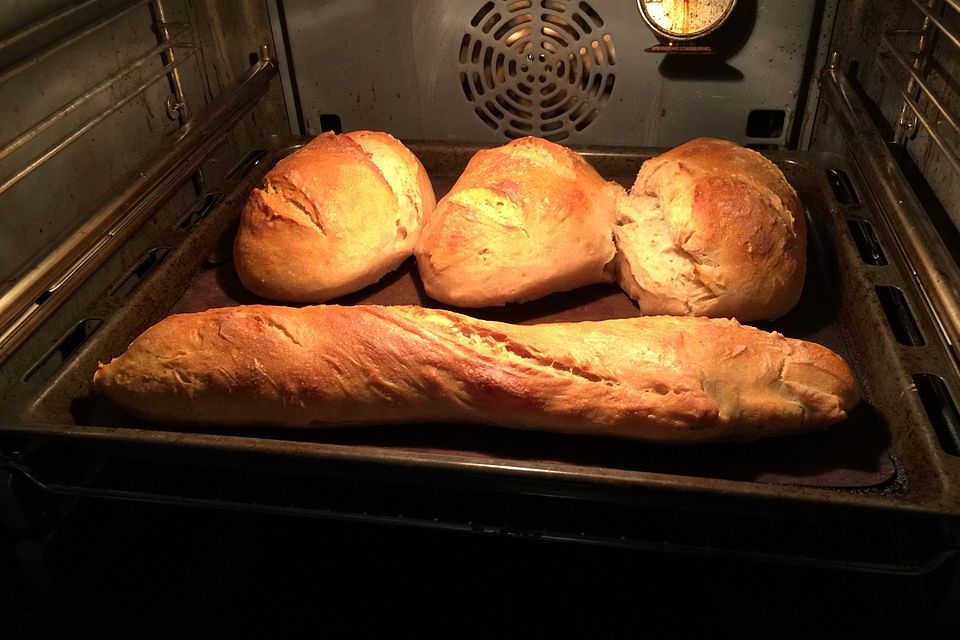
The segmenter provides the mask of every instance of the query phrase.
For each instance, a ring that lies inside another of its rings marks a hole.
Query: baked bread
[[[636,301],[644,314],[694,315],[737,318],[743,321],[770,319],[782,316],[798,302],[804,281],[806,252],[806,229],[803,209],[796,193],[774,164],[756,152],[726,141],[705,138],[694,140],[644,162],[630,194],[621,196],[618,205],[618,224],[614,230],[620,286]]]
[[[325,133],[281,161],[265,176],[262,187],[254,190],[245,206],[234,245],[234,263],[242,284],[251,291],[269,299],[294,302],[319,302],[350,293],[374,283],[399,266],[411,253],[420,233],[422,220],[435,207],[435,197],[426,171],[415,156],[398,141],[387,133],[361,131],[340,135]]]
[[[426,293],[436,300],[462,307],[479,307],[526,301],[589,284],[615,280],[612,262],[615,254],[611,231],[614,219],[616,196],[623,189],[602,179],[578,154],[558,145],[539,138],[522,138],[500,147],[476,152],[461,176],[427,221],[414,253]]]
[[[471,422],[517,428],[616,436],[656,442],[684,443],[755,439],[764,436],[814,430],[844,419],[858,400],[858,387],[845,361],[826,348],[722,319],[655,317],[525,326],[477,320],[451,312],[410,306],[369,306],[302,307],[247,306],[170,316],[138,337],[125,353],[95,372],[94,386],[133,414],[151,421],[227,425],[274,425],[292,427],[434,421]]]

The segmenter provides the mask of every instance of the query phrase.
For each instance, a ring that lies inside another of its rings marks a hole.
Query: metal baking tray
[[[96,363],[117,356],[142,330],[171,313],[253,302],[264,303],[241,287],[229,259],[238,216],[249,191],[278,159],[293,151],[303,140],[277,149],[251,154],[253,169],[187,233],[183,223],[144,259],[157,264],[134,289],[126,278],[110,285],[86,317],[103,323],[55,372],[40,376],[44,359],[24,369],[21,383],[3,391],[0,432],[67,439],[92,447],[145,456],[235,457],[288,468],[332,468],[376,476],[385,472],[430,473],[445,480],[520,483],[529,491],[643,502],[725,501],[762,509],[778,503],[815,508],[850,508],[947,515],[960,515],[960,460],[949,453],[926,413],[937,409],[918,394],[914,375],[942,381],[949,393],[955,389],[956,366],[948,356],[897,251],[897,245],[840,157],[828,154],[785,152],[769,154],[793,184],[806,208],[810,232],[807,279],[799,305],[784,318],[755,326],[826,345],[846,358],[857,373],[865,398],[846,421],[822,432],[737,444],[682,446],[655,445],[601,437],[561,435],[452,424],[356,427],[310,431],[215,428],[190,432],[138,422],[90,389]],[[464,311],[478,317],[524,323],[639,316],[638,308],[614,285],[595,285],[526,304]],[[412,259],[373,287],[332,302],[441,305],[425,296]],[[446,193],[478,146],[465,144],[410,142],[432,178],[438,198]],[[643,160],[657,152],[651,149],[589,148],[579,150],[605,177],[630,187]]]

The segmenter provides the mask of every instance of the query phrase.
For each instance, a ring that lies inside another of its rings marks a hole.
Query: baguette
[[[262,187],[253,191],[243,211],[234,246],[234,263],[240,280],[247,289],[268,299],[292,302],[320,302],[351,293],[378,281],[409,257],[420,234],[422,219],[434,209],[435,197],[427,174],[415,155],[388,133],[360,131],[341,135],[323,134],[280,162],[265,176]]]
[[[371,306],[290,308],[267,306],[234,307],[168,317],[138,337],[124,354],[97,369],[94,386],[138,418],[165,423],[301,427],[418,422],[469,422],[525,429],[615,436],[655,442],[682,443],[753,440],[759,437],[815,430],[844,419],[858,399],[858,386],[841,357],[824,347],[725,320],[679,317],[655,317],[524,326],[477,320],[451,312],[410,306]]]

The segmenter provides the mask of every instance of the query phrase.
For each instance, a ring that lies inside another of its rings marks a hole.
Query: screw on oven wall
[[[186,104],[177,100],[175,96],[172,94],[165,99],[164,105],[167,116],[171,120],[178,120],[182,111],[185,118],[189,119],[189,113]]]

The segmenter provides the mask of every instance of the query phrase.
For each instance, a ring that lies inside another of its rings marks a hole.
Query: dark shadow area
[[[927,215],[947,249],[947,253],[954,258],[954,263],[960,268],[960,230],[944,206],[912,157],[905,149],[891,145],[891,151]],[[934,148],[932,153],[936,154],[940,153],[939,149]]]
[[[741,81],[745,78],[742,72],[729,64],[724,59],[714,55],[699,55],[665,54],[658,68],[661,75],[671,80],[708,80],[734,82]]]
[[[450,532],[300,518],[284,518],[156,505],[84,500],[44,546],[26,547],[41,554],[54,591],[34,591],[14,554],[19,539],[0,528],[0,611],[4,638],[16,639],[290,637],[420,636],[431,629],[445,635],[470,620],[470,636],[576,636],[594,638],[637,637],[643,630],[669,629],[672,638],[861,638],[908,640],[958,637],[960,630],[948,589],[957,576],[956,561],[921,576],[881,575],[765,563],[716,555],[687,555],[542,541],[534,534],[504,528],[498,533]],[[858,528],[804,523],[745,523],[732,516],[704,522],[654,511],[630,522],[631,531],[657,537],[673,525],[705,540],[740,534],[765,540],[806,539],[842,550],[845,545],[870,546],[876,537]],[[530,597],[539,590],[546,598]]]
[[[894,130],[892,125],[887,120],[879,106],[867,93],[860,82],[859,76],[860,64],[858,60],[851,60],[847,65],[846,75],[860,99],[864,108],[870,116],[873,123],[877,128],[880,135],[884,140],[892,140],[894,136]]]

